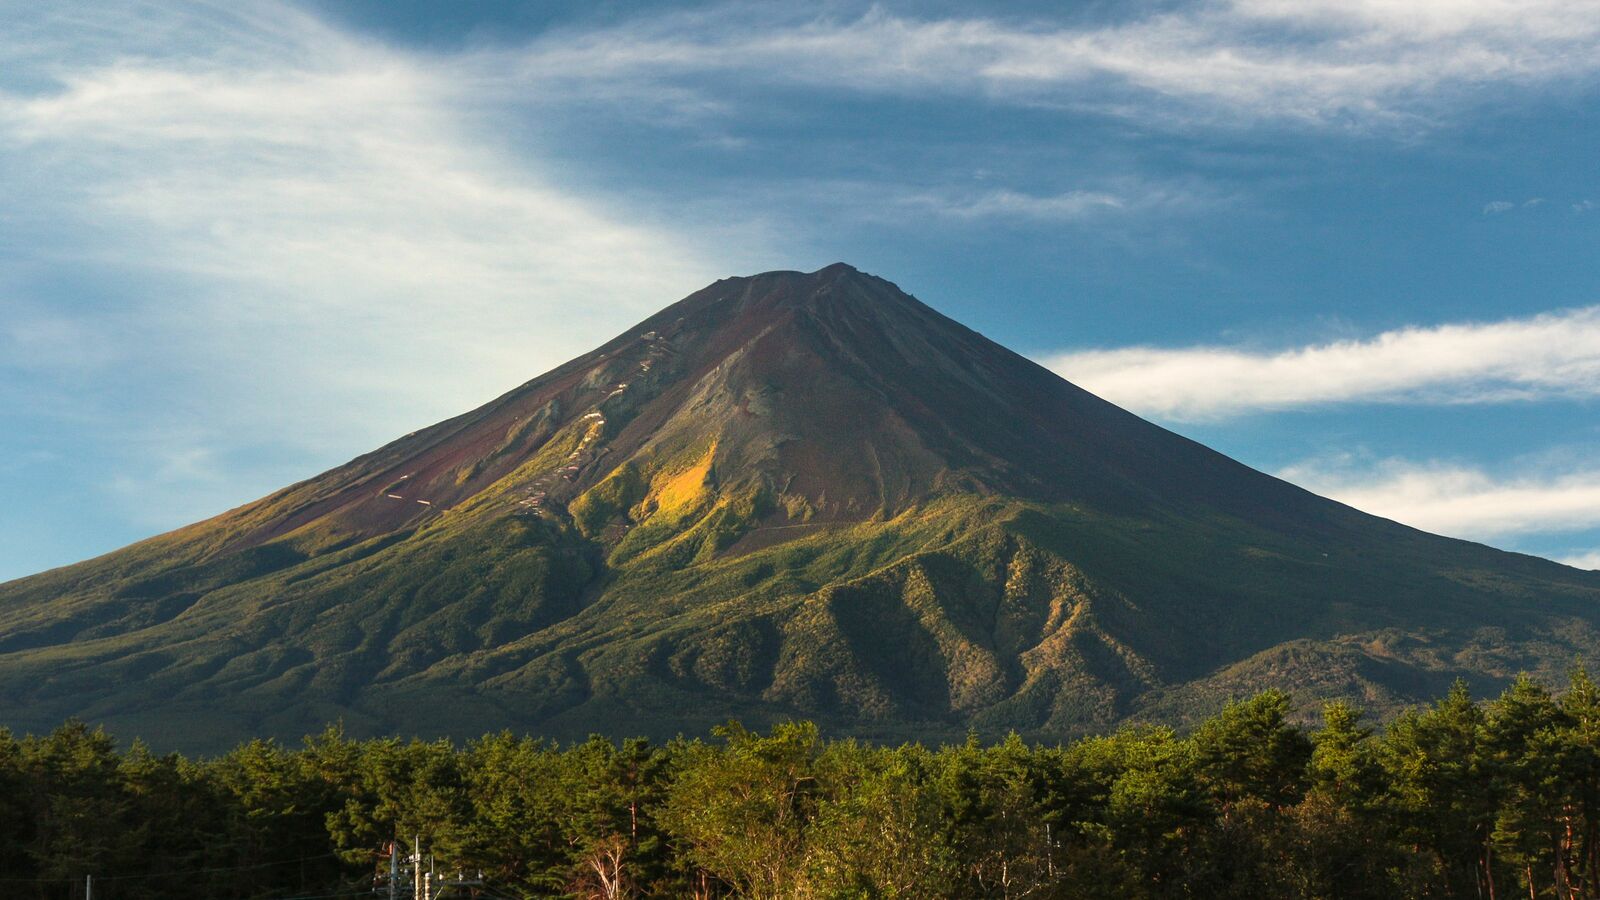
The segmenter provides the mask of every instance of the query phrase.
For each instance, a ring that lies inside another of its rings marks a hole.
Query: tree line
[[[1273,690],[1233,704],[1186,734],[1146,725],[1056,746],[1030,745],[1014,736],[995,744],[877,746],[822,738],[813,723],[786,723],[759,734],[730,723],[707,740],[555,743],[501,732],[467,743],[350,739],[334,727],[294,748],[257,739],[213,759],[154,754],[140,743],[122,751],[106,733],[72,721],[41,737],[0,732],[0,892],[9,897],[82,898],[89,874],[95,899],[386,896],[390,846],[418,835],[442,870],[482,874],[481,884],[448,888],[446,897],[1089,898],[1600,898],[1600,688],[1580,669],[1559,694],[1523,677],[1487,704],[1474,702],[1465,685],[1376,731],[1348,704],[1328,703],[1316,728],[1295,723],[1287,695]]]

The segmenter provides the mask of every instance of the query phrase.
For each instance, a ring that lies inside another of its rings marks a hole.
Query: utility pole
[[[467,879],[459,869],[454,879],[442,879],[440,886],[442,895],[444,889],[455,887],[475,888],[484,886],[483,873],[478,870],[476,878]]]
[[[425,857],[421,850],[420,835],[413,835],[413,852],[403,859],[399,856],[399,841],[392,841],[389,845],[389,879],[387,892],[389,900],[433,900],[448,893],[451,888],[465,887],[471,888],[484,886],[483,873],[479,870],[475,879],[466,879],[458,869],[453,879],[448,873],[442,875],[438,870],[437,860],[431,852]],[[412,883],[409,893],[400,887],[401,880],[408,875],[405,869],[409,865],[409,878]],[[384,893],[375,886],[372,893],[379,894]]]
[[[85,900],[92,900],[92,875],[85,875]]]

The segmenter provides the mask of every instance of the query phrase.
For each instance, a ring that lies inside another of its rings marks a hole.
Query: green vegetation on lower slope
[[[1031,744],[1014,735],[988,745],[973,737],[936,747],[825,740],[810,722],[783,722],[764,733],[725,723],[711,739],[546,741],[499,731],[464,742],[352,738],[332,727],[294,747],[254,739],[213,757],[156,756],[140,744],[122,752],[108,735],[72,721],[36,738],[0,730],[0,875],[7,897],[68,898],[92,875],[95,895],[110,900],[383,896],[391,890],[390,860],[419,842],[438,874],[431,883],[470,882],[445,892],[511,898],[699,897],[704,898],[1284,898],[1288,900],[1521,897],[1584,900],[1600,899],[1600,689],[1578,668],[1560,696],[1524,677],[1488,703],[1475,703],[1464,685],[1377,730],[1347,703],[1328,703],[1314,728],[1295,723],[1289,696],[1273,690],[1227,706],[1185,733],[1142,725],[1062,744]],[[392,887],[409,897],[409,870]]]
[[[1372,520],[1353,512],[1307,533],[1283,533],[1217,514],[1149,513],[1136,517],[973,494],[947,494],[888,518],[794,523],[765,484],[718,484],[708,448],[690,446],[617,471],[562,510],[512,513],[512,490],[498,486],[415,529],[353,541],[316,524],[238,553],[172,563],[155,554],[87,581],[54,604],[31,602],[50,585],[24,581],[0,603],[2,721],[33,728],[79,714],[174,747],[215,748],[241,733],[296,735],[338,716],[356,733],[380,733],[422,718],[436,734],[469,736],[491,721],[565,737],[596,731],[664,736],[736,715],[757,723],[805,716],[838,733],[945,740],[967,731],[1067,737],[1131,720],[1183,723],[1216,710],[1229,698],[1276,686],[1299,689],[1308,715],[1320,699],[1353,698],[1383,717],[1461,677],[1490,690],[1524,669],[1546,677],[1600,649],[1600,583],[1582,573],[1388,525],[1374,541]],[[551,459],[580,438],[556,434]]]
[[[1359,546],[1337,529],[1318,542],[1287,538],[1228,519],[1207,522],[1210,541],[1197,544],[1191,522],[1154,519],[1120,520],[1077,509],[956,495],[883,521],[841,525],[755,552],[675,561],[642,555],[612,571],[596,601],[577,615],[520,641],[444,662],[408,681],[417,690],[434,678],[528,699],[552,733],[580,733],[587,726],[665,734],[733,712],[761,722],[801,714],[848,733],[950,736],[974,726],[987,733],[1074,734],[1132,717],[1181,722],[1217,709],[1226,699],[1278,684],[1308,688],[1307,711],[1326,696],[1361,699],[1385,715],[1461,676],[1485,687],[1503,684],[1521,669],[1550,673],[1600,647],[1588,622],[1600,590],[1554,565],[1537,563],[1490,586],[1462,577],[1494,552],[1393,527],[1391,542]],[[1408,568],[1416,540],[1448,569]]]

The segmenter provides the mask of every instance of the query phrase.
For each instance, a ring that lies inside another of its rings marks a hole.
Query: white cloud
[[[106,482],[104,495],[118,504],[128,521],[141,528],[158,529],[171,526],[174,519],[184,522],[198,521],[239,502],[236,486],[242,474],[239,468],[220,458],[214,435],[207,435],[204,428],[193,427],[185,429],[165,429],[145,435],[138,448],[139,467],[114,471]]]
[[[493,59],[471,54],[425,59],[343,34],[288,6],[269,3],[238,7],[191,4],[97,4],[88,23],[41,5],[7,8],[8,37],[0,46],[0,197],[6,197],[3,230],[29,240],[0,238],[0,289],[18,299],[0,330],[0,372],[40,376],[92,368],[105,388],[74,403],[112,405],[106,438],[132,438],[131,455],[144,435],[203,420],[225,446],[288,441],[316,454],[349,453],[489,398],[614,333],[642,314],[723,274],[745,258],[750,239],[718,242],[716,263],[707,249],[718,234],[670,234],[619,198],[566,189],[559,171],[505,149],[495,138],[497,118],[516,114],[506,91],[485,90]],[[146,462],[106,476],[126,495],[143,480],[162,490],[194,473],[172,460],[224,458],[226,450],[165,444]],[[65,272],[87,284],[61,286]],[[125,436],[114,425],[136,420]]]
[[[926,206],[944,215],[960,219],[1013,218],[1043,220],[1083,218],[1097,213],[1127,209],[1129,202],[1118,195],[1096,191],[1073,191],[1051,195],[1035,195],[1008,190],[997,190],[962,198],[924,196],[916,199],[926,201]]]
[[[1558,558],[1557,561],[1576,568],[1592,570],[1600,570],[1600,550],[1586,552]]]
[[[1201,207],[1214,207],[1228,200],[1192,183],[1147,181],[1123,177],[1103,180],[1102,186],[1049,193],[1031,193],[1008,188],[975,190],[956,187],[917,189],[878,185],[838,185],[832,191],[840,196],[839,204],[854,215],[887,216],[903,222],[907,214],[930,214],[950,221],[984,223],[996,221],[1054,222],[1099,221],[1107,217],[1141,214],[1174,214]],[[881,198],[874,208],[851,210],[849,199],[875,195]]]
[[[1434,0],[1422,3],[1348,2],[1341,0],[1219,0],[1187,4],[1123,21],[1067,27],[979,18],[922,20],[897,16],[877,8],[856,20],[761,17],[742,7],[664,16],[599,32],[559,34],[534,45],[523,63],[530,80],[581,80],[590,92],[626,95],[627,85],[659,93],[664,77],[737,72],[743,82],[795,83],[897,93],[964,93],[1015,101],[1081,105],[1148,118],[1151,103],[1186,105],[1230,117],[1291,119],[1323,123],[1392,121],[1430,113],[1433,102],[1493,84],[1535,84],[1593,77],[1600,69],[1600,0]]]
[[[1428,531],[1477,540],[1489,540],[1520,535],[1562,533],[1600,527],[1600,468],[1578,468],[1497,478],[1479,468],[1440,462],[1420,463],[1392,459],[1368,464],[1344,456],[1306,461],[1277,472],[1279,476],[1312,491],[1366,511]]]
[[[1502,213],[1515,208],[1515,204],[1507,201],[1492,201],[1483,206],[1483,214],[1490,215]]]
[[[1215,419],[1259,411],[1351,402],[1483,403],[1600,396],[1600,306],[1492,323],[1454,324],[1389,331],[1367,340],[1344,341],[1283,350],[1259,351],[1210,346],[1175,349],[1143,347],[1065,353],[1044,360],[1050,368],[1086,389],[1137,412],[1183,420]]]

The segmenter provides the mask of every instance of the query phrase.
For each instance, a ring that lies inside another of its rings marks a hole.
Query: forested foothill
[[[334,727],[294,748],[257,740],[210,759],[156,754],[74,721],[40,737],[0,733],[0,888],[6,897],[81,898],[91,875],[94,899],[389,896],[390,845],[420,843],[438,873],[433,895],[449,897],[989,897],[1600,898],[1600,688],[1580,669],[1560,693],[1522,677],[1491,702],[1475,703],[1463,683],[1433,705],[1375,729],[1347,704],[1329,704],[1314,728],[1292,722],[1290,698],[1275,690],[1231,704],[1187,734],[1141,725],[1059,746],[1031,746],[1015,736],[995,744],[877,746],[822,738],[810,722],[787,723],[757,734],[730,723],[709,739],[679,739],[662,745],[595,738],[568,747],[502,732],[467,743],[349,739]],[[394,895],[412,896],[405,877]]]

